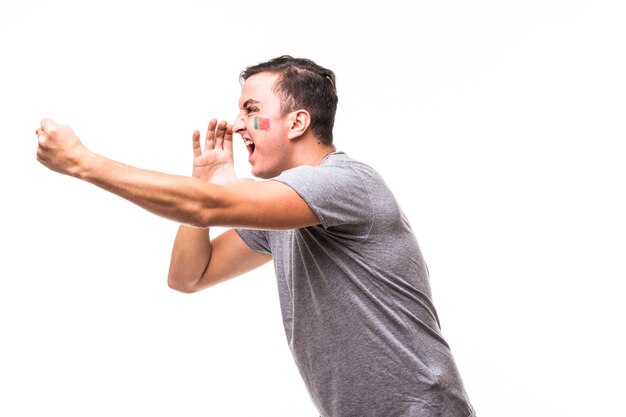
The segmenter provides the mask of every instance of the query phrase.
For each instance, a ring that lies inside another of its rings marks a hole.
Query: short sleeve
[[[324,228],[347,232],[361,238],[368,233],[371,227],[373,215],[369,193],[363,179],[355,169],[349,164],[337,164],[339,165],[301,166],[285,171],[274,179],[287,185],[296,191],[305,201],[318,218]]]
[[[268,235],[266,231],[259,230],[243,229],[236,229],[236,231],[242,239],[249,247],[258,252],[263,253],[271,254],[271,249],[269,243]]]

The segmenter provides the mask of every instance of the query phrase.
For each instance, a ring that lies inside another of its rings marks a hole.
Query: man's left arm
[[[69,126],[55,124],[51,119],[44,119],[37,131],[39,145],[36,158],[51,170],[81,179],[126,199],[155,214],[177,222],[199,227],[224,226],[263,229],[290,229],[318,224],[319,220],[300,196],[289,187],[276,181],[247,181],[225,186],[215,185],[196,178],[172,175],[132,167],[96,154],[84,147]]]

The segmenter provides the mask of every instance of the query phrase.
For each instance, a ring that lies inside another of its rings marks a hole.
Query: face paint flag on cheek
[[[268,118],[263,118],[256,116],[255,115],[254,122],[254,128],[257,130],[262,130],[269,131],[270,129],[270,119]]]

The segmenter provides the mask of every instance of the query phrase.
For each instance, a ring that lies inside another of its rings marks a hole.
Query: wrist
[[[102,162],[102,157],[92,152],[85,148],[83,148],[79,155],[76,157],[76,161],[73,168],[69,173],[69,175],[82,180],[88,180],[92,176],[93,172]]]

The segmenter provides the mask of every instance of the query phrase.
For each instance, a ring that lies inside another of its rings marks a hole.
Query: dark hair
[[[288,55],[284,55],[265,62],[247,67],[240,75],[240,82],[243,82],[253,75],[264,72],[279,74],[279,76],[273,88],[280,101],[282,112],[287,113],[299,109],[306,109],[311,116],[311,128],[313,133],[323,144],[330,145],[333,141],[333,129],[338,100],[335,84],[335,76],[334,72],[318,65],[311,60],[302,58],[294,58]]]

